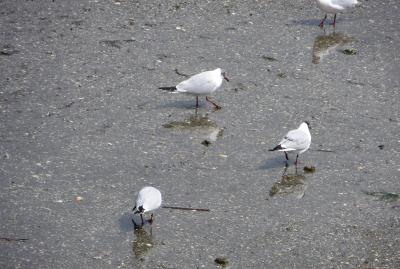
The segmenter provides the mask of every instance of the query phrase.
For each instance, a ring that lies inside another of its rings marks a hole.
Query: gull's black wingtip
[[[270,151],[274,151],[283,149],[281,145],[277,145],[275,148],[271,149],[268,150]]]
[[[159,87],[158,89],[169,91],[175,91],[178,89],[174,86],[172,87]]]

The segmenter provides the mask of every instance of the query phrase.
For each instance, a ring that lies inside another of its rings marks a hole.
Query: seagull
[[[153,187],[147,186],[149,187],[145,187],[140,190],[136,201],[136,204],[132,210],[136,214],[140,214],[142,225],[144,224],[143,215],[144,213],[148,211],[152,211],[159,208],[160,207],[162,202],[162,198],[161,194],[159,190]],[[153,213],[152,213],[150,218],[149,223],[153,223]],[[132,218],[132,222],[133,222],[135,226],[136,224]]]
[[[311,135],[309,131],[309,126],[310,126],[309,122],[305,121],[306,122],[301,123],[298,129],[293,130],[289,131],[286,135],[281,141],[275,148],[268,150],[271,151],[284,151],[287,162],[289,160],[288,156],[286,152],[289,151],[294,151],[298,152],[296,158],[295,164],[297,167],[297,162],[299,154],[301,154],[308,150],[310,146],[311,142]]]
[[[220,88],[224,79],[229,82],[225,72],[220,68],[216,69],[211,71],[206,71],[195,75],[184,81],[180,82],[177,86],[167,87],[159,87],[159,89],[170,91],[172,92],[185,93],[196,96],[196,110],[199,106],[198,96],[206,96],[206,100],[214,105],[216,109],[222,108],[207,96]]]
[[[357,0],[317,0],[317,4],[321,10],[322,10],[326,12],[325,16],[322,20],[319,25],[322,28],[324,25],[324,23],[327,18],[327,13],[331,13],[334,14],[334,20],[332,24],[333,24],[334,28],[336,24],[336,13],[340,11],[344,11],[347,8],[353,7],[357,4],[358,4]]]

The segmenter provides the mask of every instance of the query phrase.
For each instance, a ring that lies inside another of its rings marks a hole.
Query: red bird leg
[[[322,28],[324,25],[324,23],[327,18],[327,14],[325,14],[325,16],[320,23],[319,26],[320,27]]]
[[[213,101],[208,98],[208,96],[206,96],[206,100],[214,105],[216,109],[221,109],[221,106],[220,106]]]
[[[336,21],[336,14],[335,12],[333,23],[332,24],[335,29]]]

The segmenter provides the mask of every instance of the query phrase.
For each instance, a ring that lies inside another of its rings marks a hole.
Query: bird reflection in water
[[[316,64],[320,63],[321,59],[325,56],[329,54],[332,50],[334,50],[338,47],[343,45],[354,41],[354,38],[345,35],[341,33],[338,33],[334,32],[328,35],[325,34],[317,36],[314,41],[313,49],[312,54],[312,63]]]

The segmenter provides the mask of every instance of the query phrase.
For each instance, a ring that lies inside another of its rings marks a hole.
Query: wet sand
[[[313,1],[106,1],[1,1],[0,6],[0,159],[0,268],[215,268],[223,266],[235,268],[400,268],[399,147],[400,30],[398,22],[399,1],[362,1],[360,6],[338,16],[335,34],[330,24],[323,30],[317,26],[323,14]],[[158,87],[175,85],[190,75],[217,67],[225,69],[231,81],[224,84],[212,97],[223,109],[216,111],[202,99],[196,115],[194,97],[160,91]],[[148,184],[162,190],[165,206],[203,208],[211,211],[193,211],[162,208],[155,212],[155,222],[134,232],[131,212],[137,192]],[[310,150],[300,156],[297,172],[293,163],[294,155],[286,169],[284,153],[270,151],[288,130],[296,128],[304,119],[311,122],[312,144]],[[303,171],[304,166],[315,167],[315,171]]]

